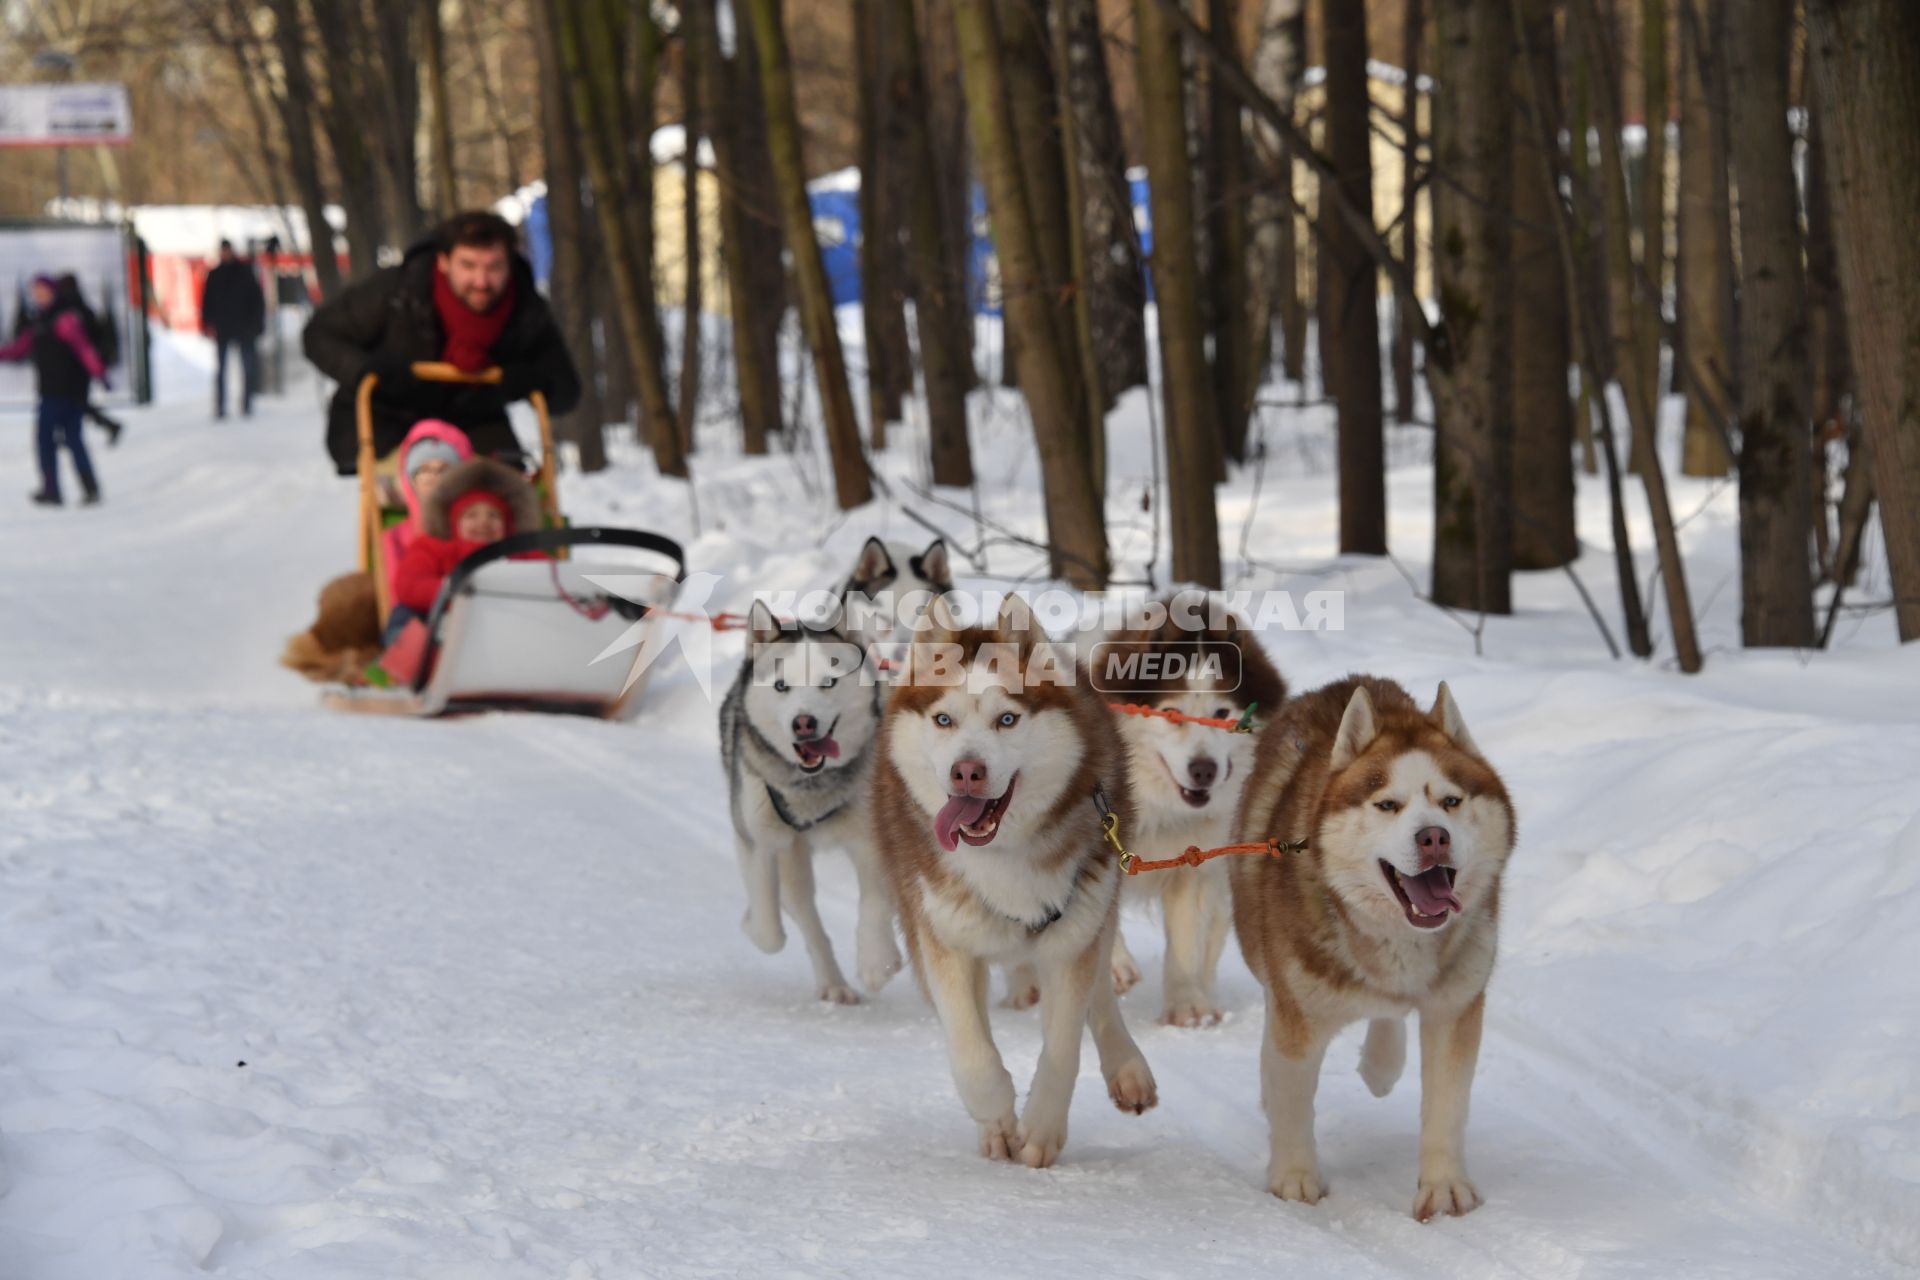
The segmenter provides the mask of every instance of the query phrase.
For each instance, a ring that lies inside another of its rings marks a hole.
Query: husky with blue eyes
[[[1083,1040],[1090,1031],[1109,1096],[1120,1110],[1139,1115],[1158,1099],[1152,1073],[1123,1021],[1108,970],[1118,919],[1120,860],[1103,833],[1110,817],[1124,833],[1133,816],[1127,774],[1104,700],[1087,686],[1070,648],[1049,642],[1015,597],[992,628],[933,629],[916,637],[887,704],[877,751],[873,816],[876,845],[893,885],[914,968],[941,1021],[957,1091],[976,1126],[980,1154],[1042,1168],[1055,1162],[1064,1144]],[[1014,1081],[993,1040],[988,1015],[987,966],[1031,966],[1039,983],[1042,1048],[1024,1109],[1016,1114]]]
[[[719,711],[720,742],[729,788],[729,808],[749,904],[741,926],[751,941],[770,955],[784,948],[783,909],[800,931],[810,956],[818,997],[831,1003],[856,1004],[861,997],[845,978],[816,909],[812,857],[819,848],[839,847],[852,856],[859,887],[856,974],[867,990],[878,991],[903,964],[893,933],[894,905],[889,885],[874,855],[870,835],[870,781],[881,690],[860,647],[838,628],[779,622],[762,601],[750,610],[746,659]]]

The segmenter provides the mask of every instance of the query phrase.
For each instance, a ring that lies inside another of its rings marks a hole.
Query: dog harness
[[[849,807],[851,801],[845,801],[822,814],[803,820],[795,816],[782,795],[771,783],[765,784],[767,795],[776,815],[782,823],[797,833],[803,833],[833,818]]]

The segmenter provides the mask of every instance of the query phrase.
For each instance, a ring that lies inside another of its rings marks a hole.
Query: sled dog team
[[[850,852],[860,889],[854,974],[874,991],[902,967],[893,921],[945,1034],[954,1081],[985,1156],[1046,1168],[1063,1150],[1085,1028],[1089,1029],[1109,1095],[1120,1110],[1140,1114],[1157,1102],[1155,1081],[1117,1000],[1141,976],[1118,930],[1121,901],[1158,898],[1166,934],[1162,1021],[1192,1027],[1220,1019],[1213,982],[1230,923],[1266,998],[1259,1075],[1270,1132],[1269,1190],[1283,1199],[1316,1203],[1326,1189],[1316,1156],[1313,1101],[1327,1044],[1347,1024],[1369,1022],[1358,1071],[1374,1095],[1385,1096],[1405,1065],[1405,1015],[1419,1013],[1422,1097],[1416,1218],[1469,1212],[1481,1202],[1464,1166],[1465,1124],[1497,934],[1501,875],[1516,836],[1512,804],[1444,682],[1427,710],[1392,680],[1357,675],[1294,697],[1256,639],[1233,619],[1201,633],[1166,624],[1111,633],[1093,650],[1162,654],[1199,645],[1222,657],[1125,699],[1187,716],[1238,720],[1256,708],[1257,733],[1233,733],[1164,716],[1115,714],[1080,652],[1046,637],[1019,598],[1010,598],[994,624],[957,627],[865,608],[874,601],[923,602],[954,587],[942,542],[914,557],[871,538],[840,592],[845,609],[835,623],[778,620],[762,602],[752,606],[746,659],[720,710],[720,738],[747,906],[742,929],[765,952],[784,946],[783,913],[804,940],[822,1000],[857,1002],[815,906],[812,853],[829,846]],[[1011,1007],[1038,1006],[1043,1044],[1023,1111],[989,1025],[989,965],[1004,970]],[[1130,877],[1104,831],[1110,820],[1124,847],[1154,858],[1241,842],[1279,842],[1291,853],[1230,857]],[[905,651],[884,685],[861,666],[874,643]]]

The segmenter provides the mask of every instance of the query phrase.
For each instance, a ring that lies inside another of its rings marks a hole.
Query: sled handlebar
[[[502,380],[502,369],[495,365],[470,374],[449,363],[423,361],[412,364],[412,373],[415,378],[422,381],[476,385],[497,385]]]

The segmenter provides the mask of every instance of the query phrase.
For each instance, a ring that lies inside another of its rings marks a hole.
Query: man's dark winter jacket
[[[434,303],[433,284],[439,245],[426,241],[411,248],[400,264],[374,273],[342,291],[315,311],[303,334],[303,346],[309,361],[339,384],[330,407],[327,446],[340,475],[355,474],[358,454],[355,396],[361,378],[376,355],[390,353],[418,363],[441,360],[446,337]],[[383,457],[397,447],[413,424],[422,418],[439,418],[465,430],[477,454],[486,456],[520,449],[507,419],[507,400],[498,387],[409,382],[392,398],[384,385],[376,386],[372,406],[376,453]],[[524,367],[556,416],[572,411],[582,395],[579,378],[550,307],[537,290],[529,263],[516,252],[512,258],[515,310],[491,352],[497,365]]]
[[[264,332],[265,310],[264,294],[250,263],[236,258],[213,267],[204,282],[201,303],[201,322],[217,339],[249,341],[256,339]]]

